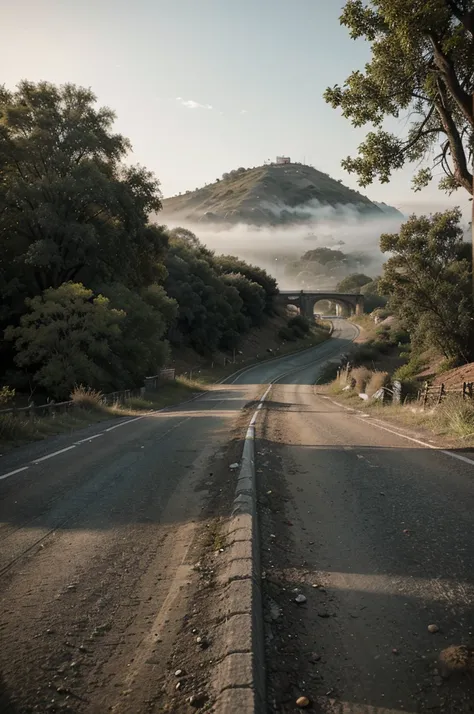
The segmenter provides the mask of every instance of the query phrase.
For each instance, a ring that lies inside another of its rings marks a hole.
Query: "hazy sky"
[[[133,161],[145,165],[159,176],[165,196],[200,186],[236,166],[254,166],[281,153],[310,164],[356,189],[356,180],[341,169],[340,159],[355,151],[365,132],[353,128],[321,99],[325,87],[340,81],[370,58],[368,48],[363,42],[353,42],[338,21],[342,0],[132,0],[3,0],[0,33],[1,81],[11,88],[22,78],[60,83],[69,82],[91,87],[100,101],[118,112],[117,129],[130,138],[134,147]],[[374,185],[363,191],[371,198],[386,202],[405,210],[436,210],[456,203],[469,210],[466,191],[461,191],[451,200],[433,186],[418,195],[410,192],[411,169],[399,172],[388,186]],[[403,132],[403,120],[396,125]]]

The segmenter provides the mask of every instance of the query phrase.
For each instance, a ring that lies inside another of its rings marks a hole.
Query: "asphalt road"
[[[244,432],[247,418],[245,407],[264,392],[262,385],[285,373],[324,359],[346,348],[354,329],[341,323],[330,342],[297,356],[281,358],[240,374],[233,382],[219,386],[194,401],[144,417],[111,421],[19,449],[0,458],[0,712],[83,712],[101,714],[108,711],[134,713],[162,711],[163,678],[173,645],[179,633],[197,576],[194,572],[196,537],[209,501],[229,480],[229,463],[235,460],[235,437]]]
[[[474,507],[474,455],[456,454],[473,461],[465,461],[396,434],[397,429],[352,412],[315,393],[318,364],[293,373],[271,389],[258,431],[257,469],[261,483],[262,550],[265,570],[269,712],[294,712],[296,698],[304,694],[312,701],[312,711],[334,714],[400,714],[404,712],[474,712],[474,659],[471,648],[474,644],[474,540],[472,522]],[[302,605],[294,602],[298,593],[308,598]],[[428,630],[430,624],[440,629],[434,634]],[[446,665],[438,667],[440,654]]]
[[[277,379],[258,421],[257,469],[261,487],[262,550],[265,570],[269,712],[294,712],[297,695],[309,696],[313,710],[327,714],[387,714],[473,711],[472,673],[474,554],[471,520],[474,507],[473,464],[406,439],[315,394],[314,383],[325,360],[347,348],[355,328],[337,320],[333,339],[314,350],[259,365],[194,401],[140,419],[109,422],[18,450],[0,458],[0,713],[48,712],[140,714],[163,711],[164,674],[171,669],[170,658],[196,584],[196,540],[210,500],[230,482],[229,465],[236,457],[236,442],[267,383]],[[436,668],[439,655],[452,645],[443,668]],[[293,601],[299,592],[308,598],[302,606]],[[440,629],[432,635],[427,629],[432,623]],[[189,711],[184,703],[171,711]]]

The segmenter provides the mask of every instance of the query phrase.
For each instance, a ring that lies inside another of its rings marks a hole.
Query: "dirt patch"
[[[218,581],[227,544],[225,534],[225,527],[230,517],[235,491],[238,471],[229,469],[230,464],[240,462],[243,446],[243,435],[253,409],[248,405],[242,415],[227,448],[215,468],[199,487],[204,489],[213,488],[203,515],[203,522],[191,551],[191,559],[196,577],[195,587],[187,603],[187,607],[173,648],[162,677],[162,691],[154,701],[150,711],[177,714],[197,711],[211,711],[214,705],[215,693],[213,686],[213,679],[220,656],[219,627],[222,619],[221,588]]]
[[[444,383],[447,388],[459,388],[461,392],[463,382],[474,382],[474,362],[463,365],[458,368],[447,371],[437,376],[433,384],[439,384]]]

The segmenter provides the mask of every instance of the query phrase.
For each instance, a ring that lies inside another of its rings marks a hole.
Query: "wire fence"
[[[145,378],[145,382],[143,387],[117,391],[103,395],[102,400],[104,405],[122,404],[131,398],[144,397],[148,392],[155,391],[167,382],[174,381],[176,377],[174,369],[162,369],[158,374]],[[10,414],[29,416],[46,416],[52,414],[64,413],[73,410],[79,406],[77,402],[73,400],[58,402],[52,400],[44,404],[37,405],[32,403],[25,407],[16,407],[0,410],[0,416]]]

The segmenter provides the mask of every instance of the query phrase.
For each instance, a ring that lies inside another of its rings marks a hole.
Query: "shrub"
[[[280,329],[278,335],[280,339],[290,341],[295,341],[297,338],[294,331],[286,325]]]
[[[396,328],[391,330],[391,338],[394,344],[398,344],[400,343],[407,346],[410,342],[410,336],[407,331],[400,328]]]
[[[369,381],[366,386],[366,392],[369,396],[373,396],[380,388],[388,385],[389,381],[389,374],[386,372],[380,371],[376,371],[371,374]]]
[[[310,324],[309,320],[305,317],[301,315],[297,315],[288,320],[288,327],[292,329],[296,329],[305,334],[309,333],[310,329]]]
[[[99,410],[103,408],[103,392],[80,385],[74,388],[70,396],[72,401],[78,406],[85,409],[94,410]]]
[[[0,408],[6,407],[7,404],[12,401],[15,396],[15,389],[12,389],[7,386],[0,387]]]
[[[371,371],[365,367],[361,366],[356,368],[352,370],[351,376],[355,381],[355,386],[354,388],[357,393],[364,393],[367,385],[372,375]]]
[[[401,382],[408,381],[414,378],[416,374],[422,370],[424,365],[423,361],[418,357],[414,357],[406,364],[401,366],[395,371],[393,375],[393,379],[401,381]]]
[[[392,344],[390,342],[383,340],[374,340],[373,342],[369,343],[373,350],[381,354],[386,354],[390,352],[392,348]]]
[[[356,347],[351,353],[351,361],[353,365],[358,366],[366,362],[370,362],[376,359],[379,353],[377,351],[374,347],[367,344],[363,344]]]
[[[459,436],[463,437],[468,436],[474,433],[474,404],[470,401],[465,401],[460,397],[448,397],[439,408],[436,413],[436,417],[449,431],[454,433]]]

